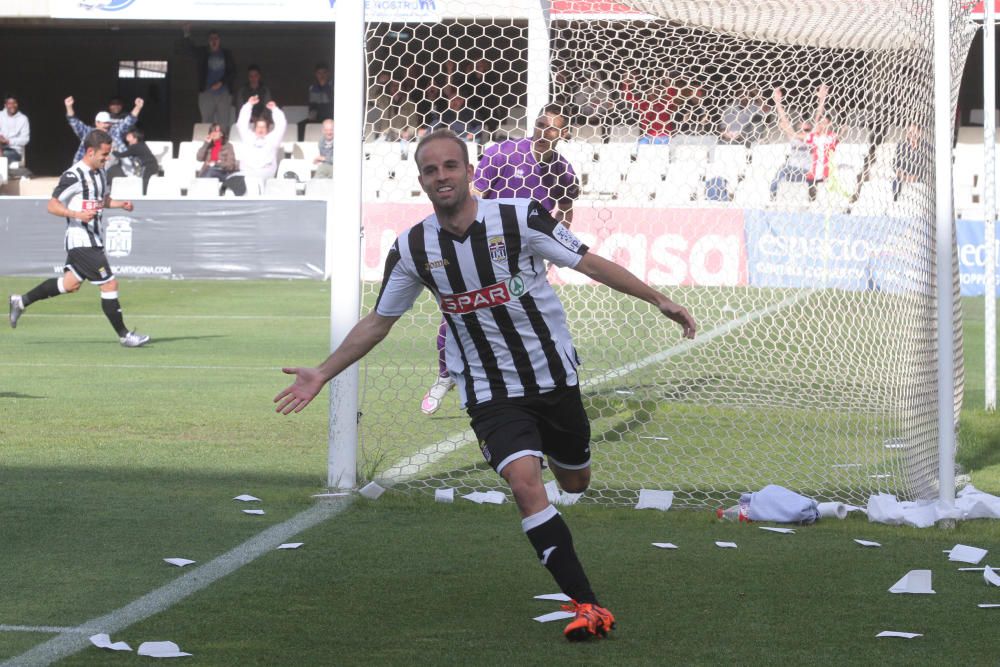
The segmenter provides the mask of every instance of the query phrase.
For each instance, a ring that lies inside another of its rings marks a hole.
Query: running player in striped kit
[[[562,267],[572,267],[596,281],[651,304],[682,327],[684,336],[693,339],[697,325],[687,310],[650,287],[623,268],[592,253],[537,201],[526,199],[478,199],[469,193],[473,172],[465,143],[447,129],[425,135],[415,152],[420,184],[434,206],[434,214],[401,235],[386,258],[384,281],[374,309],[355,326],[338,349],[316,368],[284,368],[297,379],[274,398],[279,413],[287,414],[303,410],[327,383],[378,345],[426,286],[434,295],[449,326],[447,361],[488,463],[508,482],[522,517],[522,527],[539,558],[565,594],[572,598],[575,616],[563,632],[570,641],[605,635],[616,623],[611,612],[601,607],[574,549],[572,537],[559,512],[549,503],[542,479],[543,456],[564,491],[581,494],[590,483],[590,425],[581,400],[576,369],[578,361],[561,303],[546,278],[544,259]]]
[[[65,245],[67,256],[63,277],[47,279],[23,295],[11,295],[9,301],[9,321],[13,329],[28,306],[36,302],[65,293],[77,291],[85,279],[99,286],[103,312],[118,335],[123,347],[139,347],[150,341],[148,336],[126,329],[118,298],[118,284],[105,254],[101,222],[103,208],[120,208],[130,212],[134,209],[131,202],[110,199],[104,169],[112,148],[112,136],[101,130],[93,130],[84,139],[85,152],[83,158],[63,173],[48,204],[47,212],[66,219]]]

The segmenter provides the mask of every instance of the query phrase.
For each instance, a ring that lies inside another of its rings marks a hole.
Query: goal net
[[[776,483],[812,497],[861,504],[878,491],[913,500],[938,494],[935,271],[949,271],[958,296],[957,263],[935,264],[932,33],[931,0],[687,0],[466,2],[437,0],[409,23],[369,19],[367,26],[367,104],[364,183],[364,310],[374,304],[386,251],[398,233],[431,212],[417,181],[413,150],[420,132],[445,124],[467,137],[473,162],[499,142],[530,137],[544,104],[558,104],[571,129],[556,149],[571,164],[581,188],[572,206],[572,229],[594,252],[618,262],[689,309],[700,324],[697,339],[684,342],[677,327],[646,304],[620,295],[570,270],[551,269],[582,362],[581,387],[593,431],[593,485],[580,501],[632,505],[640,488],[673,490],[675,506],[714,506]],[[453,390],[430,416],[421,411],[422,398],[438,374],[436,338],[441,315],[428,293],[363,363],[358,475],[411,491],[505,489],[483,458]],[[952,108],[971,35],[958,1],[952,11]],[[956,424],[962,386],[960,312],[955,308]]]

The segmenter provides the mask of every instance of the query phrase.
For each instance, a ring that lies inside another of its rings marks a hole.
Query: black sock
[[[57,296],[61,294],[58,287],[58,278],[51,278],[44,281],[30,290],[26,294],[22,295],[22,302],[25,307],[34,302]]]
[[[105,298],[102,293],[101,305],[104,313],[111,324],[120,337],[124,337],[128,332],[128,330],[124,323],[119,301],[116,296],[112,298]]]
[[[599,604],[591,588],[589,581],[574,550],[572,536],[568,527],[554,506],[550,505],[545,509],[522,520],[522,525],[529,540],[534,547],[542,564],[548,569],[563,593],[580,603],[588,603]]]

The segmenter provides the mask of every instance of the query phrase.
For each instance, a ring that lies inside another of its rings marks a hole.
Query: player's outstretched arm
[[[693,339],[697,328],[695,320],[684,307],[674,302],[660,292],[647,285],[626,269],[593,253],[587,252],[575,268],[592,279],[620,292],[648,302],[657,307],[663,315],[676,322],[682,327],[684,338]]]
[[[314,368],[304,367],[282,368],[284,373],[296,376],[295,382],[277,394],[272,402],[277,404],[276,411],[286,415],[303,410],[322,389],[324,385],[365,355],[387,336],[392,327],[399,318],[382,316],[373,311],[355,325],[338,348],[321,364]]]

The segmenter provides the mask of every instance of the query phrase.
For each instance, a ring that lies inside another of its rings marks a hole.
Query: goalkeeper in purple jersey
[[[579,181],[571,165],[556,149],[559,142],[568,136],[569,130],[568,122],[559,105],[551,104],[546,106],[535,122],[532,137],[499,142],[486,149],[476,169],[472,187],[473,194],[484,199],[517,198],[533,199],[539,202],[552,214],[556,221],[569,228],[572,222],[573,205],[580,193]],[[445,396],[455,385],[449,373],[445,359],[447,327],[443,319],[436,340],[439,374],[421,401],[421,411],[426,415],[434,414],[440,407]]]

